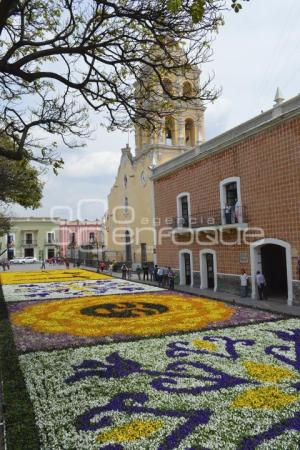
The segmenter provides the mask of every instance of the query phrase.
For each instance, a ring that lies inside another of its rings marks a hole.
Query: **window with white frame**
[[[220,196],[221,214],[222,224],[227,225],[232,224],[243,223],[243,211],[241,195],[240,177],[231,177],[225,179],[220,182]]]
[[[47,243],[54,243],[55,239],[55,237],[54,232],[48,232],[47,235]]]
[[[189,227],[190,223],[191,208],[190,205],[190,194],[185,192],[186,193],[180,193],[177,197],[177,226],[180,227]]]

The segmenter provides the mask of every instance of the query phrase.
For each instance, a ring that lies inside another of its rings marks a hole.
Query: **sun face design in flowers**
[[[118,318],[136,318],[146,316],[151,316],[156,314],[160,314],[164,313],[168,311],[167,307],[163,305],[146,302],[123,302],[122,301],[115,303],[106,303],[92,306],[92,307],[83,308],[80,312],[87,315],[95,317]]]
[[[12,323],[16,326],[23,326],[42,333],[64,333],[79,336],[112,336],[120,334],[130,336],[144,336],[177,331],[199,329],[213,322],[223,321],[230,318],[235,312],[234,308],[223,303],[202,298],[187,297],[172,293],[155,294],[146,293],[142,294],[113,296],[76,298],[68,301],[60,300],[31,304],[18,311],[11,314]]]

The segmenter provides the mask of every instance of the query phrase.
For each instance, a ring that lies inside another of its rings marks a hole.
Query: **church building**
[[[115,181],[108,196],[108,209],[106,217],[106,254],[108,259],[125,262],[132,265],[156,262],[156,233],[155,228],[156,222],[154,210],[153,183],[151,179],[152,169],[164,163],[181,155],[204,141],[204,107],[200,100],[196,99],[195,94],[199,88],[199,78],[200,72],[197,67],[192,67],[183,74],[177,75],[171,74],[163,78],[163,87],[176,96],[191,97],[191,100],[183,101],[172,100],[172,113],[158,116],[159,127],[154,131],[150,131],[142,122],[135,125],[135,149],[134,154],[128,144],[122,151],[120,163]],[[164,91],[161,85],[158,81],[155,87],[159,98],[169,101],[169,97]],[[147,108],[147,95],[145,97],[143,108]],[[136,86],[137,93],[140,86]]]

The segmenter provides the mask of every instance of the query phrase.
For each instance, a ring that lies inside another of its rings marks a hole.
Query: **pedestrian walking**
[[[0,264],[1,264],[2,268],[3,271],[7,270],[6,269],[5,261],[3,259]]]
[[[126,265],[127,264],[123,264],[121,267],[122,277],[122,279],[126,279],[126,277],[128,269]]]
[[[175,273],[174,272],[171,268],[172,267],[168,267],[168,286],[170,290],[173,290],[174,288]]]
[[[241,288],[240,293],[241,297],[245,298],[246,297],[248,296],[248,276],[245,270],[242,270],[240,277],[240,284]]]
[[[69,269],[70,265],[69,261],[67,260],[69,259],[65,259],[66,270],[67,269]]]
[[[162,287],[167,288],[169,287],[169,279],[168,275],[169,269],[165,267],[163,269],[163,274]]]
[[[153,281],[154,277],[154,270],[153,266],[150,266],[149,269],[150,281]]]
[[[110,263],[109,266],[109,274],[112,275],[113,269],[113,263]]]
[[[165,268],[161,267],[159,268],[158,269],[157,275],[158,283],[159,287],[162,287],[163,281],[164,269]]]
[[[141,280],[141,272],[142,270],[140,266],[139,265],[136,267],[136,271],[138,278],[138,280]]]
[[[132,267],[129,266],[128,268],[127,275],[128,280],[131,280],[132,274]]]
[[[265,300],[267,299],[265,293],[266,282],[265,279],[264,275],[259,271],[257,271],[256,276],[256,282],[258,289],[259,299],[261,300]]]
[[[103,272],[105,268],[105,263],[102,261],[100,264],[100,269],[102,273],[103,273]]]
[[[144,282],[146,279],[148,282],[149,278],[149,267],[147,263],[144,263],[143,266],[143,278]]]
[[[46,269],[45,263],[46,263],[45,259],[43,258],[42,262],[41,269],[42,270]]]
[[[154,281],[158,282],[158,274],[157,276],[158,272],[158,265],[155,265],[154,268]]]

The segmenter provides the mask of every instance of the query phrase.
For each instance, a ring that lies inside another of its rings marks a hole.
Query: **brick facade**
[[[194,278],[200,280],[200,249],[210,249],[216,251],[218,282],[218,288],[239,290],[239,275],[242,269],[251,274],[251,262],[250,245],[243,243],[243,238],[248,235],[247,241],[255,242],[263,237],[267,239],[276,239],[290,244],[293,281],[298,279],[298,259],[300,255],[300,110],[289,119],[282,115],[270,121],[267,126],[257,128],[256,132],[252,132],[240,137],[233,145],[226,145],[220,150],[201,153],[201,147],[192,161],[183,161],[182,165],[161,173],[154,174],[154,182],[156,217],[161,220],[158,229],[157,260],[159,265],[167,265],[179,270],[179,253],[182,248],[192,251]],[[222,235],[225,243],[211,245],[202,227],[208,223],[197,224],[190,233],[173,232],[173,237],[179,237],[183,242],[176,244],[167,236],[160,243],[159,234],[166,223],[171,223],[170,219],[178,216],[176,198],[181,193],[190,193],[190,213],[191,218],[208,217],[210,211],[218,211],[224,205],[220,205],[220,184],[223,180],[232,177],[240,178],[241,203],[244,217],[242,223],[229,227],[223,226],[210,228],[218,238]],[[251,228],[260,227],[265,235],[249,238],[249,230],[245,236],[245,226]],[[294,282],[293,302],[299,302],[299,285]],[[201,238],[202,243],[184,243],[190,236]],[[233,245],[224,244],[236,240],[240,232],[242,242]]]

